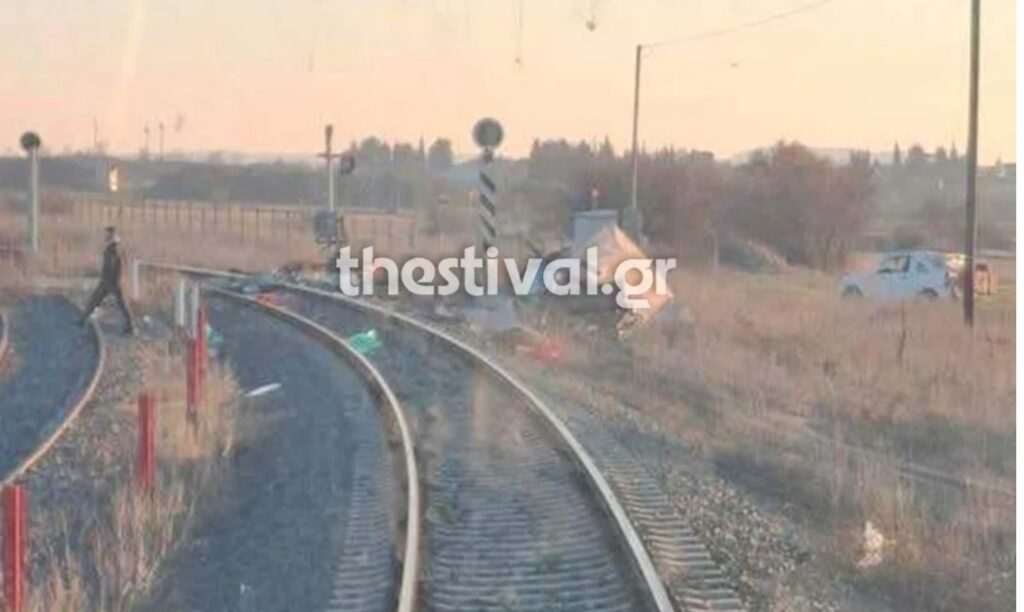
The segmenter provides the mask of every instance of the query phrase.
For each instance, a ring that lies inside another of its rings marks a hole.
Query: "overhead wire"
[[[725,36],[739,31],[758,27],[817,10],[836,1],[837,0],[817,0],[812,2],[805,3],[790,9],[731,26],[681,36],[641,45],[645,49],[655,49],[673,45]]]

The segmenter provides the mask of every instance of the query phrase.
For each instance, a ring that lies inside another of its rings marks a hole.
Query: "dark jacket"
[[[103,252],[103,256],[101,272],[101,281],[108,284],[119,284],[121,277],[123,261],[119,242],[116,240],[108,243]]]

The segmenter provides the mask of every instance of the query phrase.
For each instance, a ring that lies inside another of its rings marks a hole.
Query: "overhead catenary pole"
[[[972,0],[971,7],[970,79],[968,130],[968,139],[966,157],[967,172],[966,181],[966,219],[964,243],[965,257],[963,275],[963,313],[965,326],[974,327],[974,262],[977,238],[976,182],[977,170],[978,122],[978,113],[980,58],[980,0]]]
[[[641,74],[641,69],[643,45],[636,45],[635,70],[634,101],[632,136],[632,164],[631,197],[630,204],[632,217],[637,219],[638,205],[638,167],[639,163],[638,144],[639,105]],[[638,232],[640,228],[636,228]]]

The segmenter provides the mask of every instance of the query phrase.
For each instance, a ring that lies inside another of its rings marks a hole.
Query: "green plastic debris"
[[[224,345],[224,336],[207,324],[206,327],[206,338],[208,350],[211,356],[216,358],[220,356]]]
[[[350,346],[359,353],[366,355],[371,353],[382,346],[382,344],[375,329],[370,329],[368,331],[356,334],[347,339]]]

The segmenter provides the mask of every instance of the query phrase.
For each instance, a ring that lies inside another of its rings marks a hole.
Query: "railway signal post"
[[[30,164],[27,191],[27,198],[29,221],[29,235],[28,239],[30,252],[34,253],[38,251],[38,226],[39,204],[39,171],[38,152],[41,145],[41,140],[38,134],[30,131],[23,134],[20,139],[20,144],[28,155]]]
[[[497,190],[496,185],[488,170],[494,156],[494,151],[501,143],[503,139],[503,128],[497,120],[490,118],[484,118],[477,122],[473,129],[473,138],[475,142],[482,150],[481,158],[482,164],[478,174],[478,190],[479,194],[477,199],[482,249],[485,255],[488,248],[496,245],[497,219]]]

